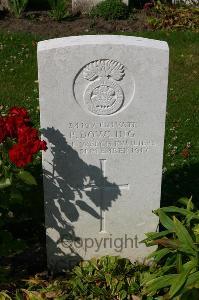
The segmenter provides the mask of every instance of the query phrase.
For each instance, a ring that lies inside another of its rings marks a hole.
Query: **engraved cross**
[[[106,165],[107,159],[100,159],[100,167],[102,176],[101,177],[101,181],[99,186],[98,184],[98,186],[94,184],[86,185],[83,190],[86,191],[99,190],[100,192],[100,199],[101,203],[100,208],[100,233],[106,233],[106,222],[105,216],[106,218],[105,211],[105,193],[108,191],[115,190],[118,188],[121,190],[129,190],[130,186],[129,184],[122,184],[114,186],[108,186],[105,184],[106,180]]]

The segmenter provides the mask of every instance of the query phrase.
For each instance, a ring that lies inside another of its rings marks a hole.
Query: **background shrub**
[[[68,7],[69,0],[49,0],[49,3],[51,10],[50,14],[53,19],[57,21],[61,21],[62,20],[66,17],[68,16],[67,5]]]
[[[9,4],[11,11],[15,16],[15,17],[19,18],[22,14],[26,7],[28,2],[28,0],[9,0]]]
[[[105,19],[106,20],[126,19],[128,18],[129,12],[128,6],[125,4],[120,0],[106,0],[102,2],[101,2],[94,7],[91,11],[90,15],[92,16],[90,17],[101,17]]]

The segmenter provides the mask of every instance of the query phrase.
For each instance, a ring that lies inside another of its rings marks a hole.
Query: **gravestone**
[[[175,5],[181,5],[194,6],[198,7],[199,5],[199,1],[197,0],[172,0],[172,4]]]
[[[41,118],[43,138],[48,142],[48,150],[43,154],[44,188],[46,221],[48,264],[50,268],[57,270],[70,266],[81,260],[104,255],[120,255],[133,260],[143,258],[151,249],[139,243],[144,237],[145,232],[157,230],[158,219],[153,215],[152,210],[158,208],[160,204],[161,180],[166,107],[169,52],[166,42],[134,37],[101,35],[103,36],[88,36],[70,37],[39,42],[38,55]]]
[[[8,0],[0,0],[0,11],[3,10],[9,10],[10,9],[9,2]]]
[[[72,0],[72,11],[75,12],[81,12],[85,13],[87,12],[94,6],[100,2],[104,1],[102,0]],[[129,4],[129,0],[121,0],[127,5]]]

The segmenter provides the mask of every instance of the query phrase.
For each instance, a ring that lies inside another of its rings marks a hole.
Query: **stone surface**
[[[8,9],[9,11],[9,1],[7,0],[0,0],[0,10]]]
[[[104,0],[72,0],[72,8],[73,12],[85,12],[85,13],[87,12],[94,6],[100,2]],[[128,5],[129,4],[129,0],[123,0],[124,3]]]
[[[150,249],[139,243],[144,237],[145,232],[156,230],[157,220],[152,213],[152,209],[157,209],[160,204],[161,180],[166,107],[169,52],[165,42],[134,37],[114,36],[84,36],[63,38],[40,42],[38,48],[39,82],[40,90],[41,124],[43,131],[43,137],[48,143],[48,149],[43,155],[44,182],[48,261],[49,267],[59,270],[66,265],[70,266],[77,261],[107,254],[128,257],[133,260],[143,258]]]
[[[199,5],[199,1],[197,0],[172,0],[172,4],[174,5],[178,5],[182,4],[183,5],[194,6],[198,7]]]

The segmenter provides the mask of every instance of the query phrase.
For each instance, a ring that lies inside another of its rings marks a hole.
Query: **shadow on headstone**
[[[42,129],[42,134],[48,141],[50,145],[51,151],[53,157],[52,164],[48,170],[44,170],[45,199],[46,217],[48,263],[49,267],[54,270],[59,270],[65,266],[69,268],[81,261],[82,257],[73,247],[73,242],[78,242],[80,237],[76,236],[72,223],[78,221],[81,211],[99,220],[99,224],[102,220],[103,212],[108,210],[112,206],[112,202],[116,200],[121,193],[119,187],[114,183],[108,182],[107,178],[103,176],[103,169],[93,165],[89,165],[80,158],[78,152],[73,149],[67,142],[65,138],[59,131],[52,128]],[[67,250],[68,255],[57,245],[61,243]],[[52,237],[54,234],[60,237],[54,240]],[[52,234],[48,234],[52,229]]]

